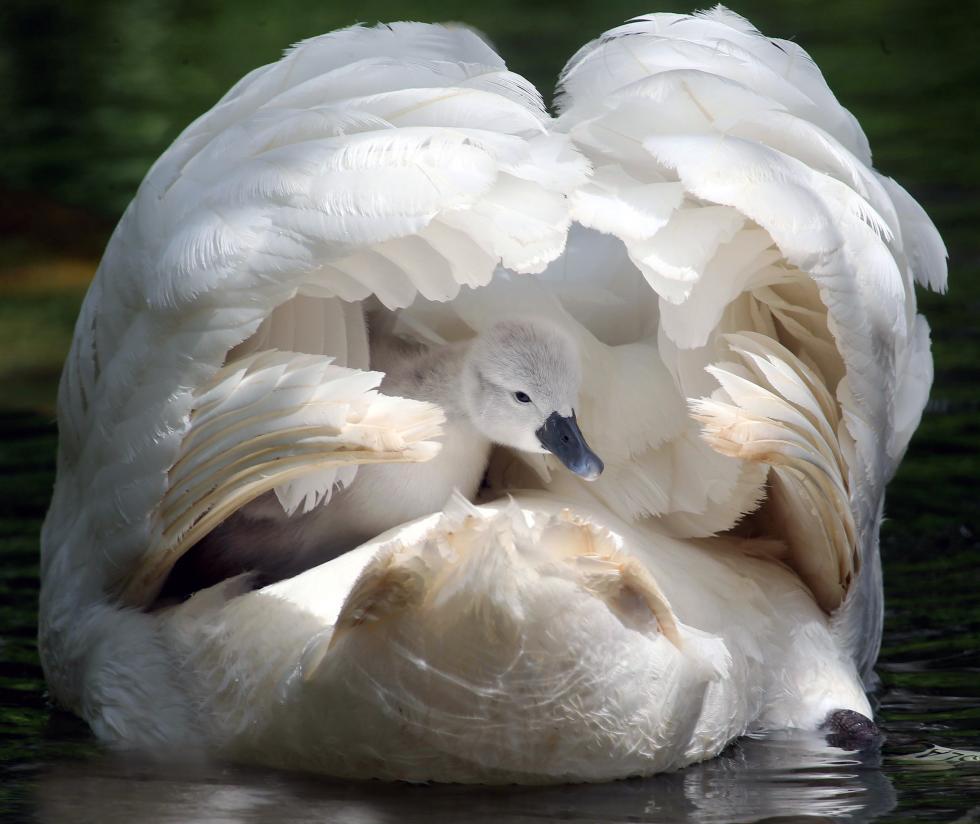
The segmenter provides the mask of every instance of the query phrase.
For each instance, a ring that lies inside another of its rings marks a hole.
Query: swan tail
[[[156,512],[155,540],[137,573],[128,580],[122,600],[140,606],[152,599],[173,563],[226,517],[267,491],[273,489],[287,514],[302,506],[308,510],[329,498],[334,488],[349,484],[358,464],[423,461],[435,456],[440,444],[432,440],[439,435],[444,416],[439,407],[418,401],[381,395],[377,390],[383,374],[343,368],[320,356],[270,350],[249,354],[224,366],[198,393],[178,458],[168,472],[168,487]]]
[[[199,593],[163,616],[203,713],[219,730],[217,750],[225,756],[342,776],[486,783],[592,781],[669,769],[716,754],[752,722],[755,700],[742,700],[733,684],[758,648],[755,637],[749,647],[681,623],[664,593],[670,578],[646,562],[639,533],[621,532],[600,513],[571,512],[545,495],[475,506],[457,498],[441,513],[428,516],[313,570],[222,603],[219,594]],[[750,597],[751,626],[765,626],[762,599]],[[678,563],[689,563],[684,545],[676,544]]]
[[[567,509],[530,517],[513,502],[485,512],[456,497],[420,542],[396,540],[380,550],[361,572],[340,609],[332,632],[304,651],[301,676],[306,683],[336,677],[338,669],[363,662],[365,646],[382,650],[387,657],[407,644],[411,626],[418,626],[417,638],[424,638],[438,627],[468,648],[451,650],[452,641],[438,654],[455,669],[460,661],[474,664],[473,647],[501,656],[517,655],[527,642],[527,627],[543,617],[532,614],[535,609],[551,610],[553,606],[539,604],[531,594],[545,579],[554,578],[557,587],[598,599],[623,627],[654,637],[663,636],[677,651],[684,652],[687,628],[683,627],[651,571],[638,559],[622,551],[621,542],[612,532]],[[718,677],[717,665],[699,661],[697,670],[707,677]],[[380,636],[405,638],[403,643],[381,644]]]

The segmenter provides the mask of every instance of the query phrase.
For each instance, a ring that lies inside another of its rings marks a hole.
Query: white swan
[[[559,328],[535,318],[518,318],[498,321],[477,338],[440,347],[424,346],[375,331],[371,336],[371,366],[384,374],[379,388],[389,395],[433,403],[445,416],[438,453],[424,462],[379,463],[349,468],[334,480],[318,472],[276,493],[270,492],[238,510],[178,560],[168,579],[167,589],[174,593],[177,578],[181,592],[193,591],[246,571],[255,571],[267,584],[331,559],[398,525],[440,510],[455,490],[472,500],[484,475],[493,443],[534,454],[550,452],[577,475],[593,480],[602,472],[603,462],[590,449],[575,419],[582,371],[574,344]]]
[[[83,308],[60,387],[58,476],[43,536],[39,645],[51,692],[108,742],[160,751],[194,752],[350,776],[485,782],[595,780],[656,772],[710,757],[747,730],[818,726],[832,709],[871,714],[862,688],[877,655],[883,611],[877,541],[885,488],[918,421],[931,381],[928,327],[915,310],[914,283],[944,288],[946,252],[931,222],[903,189],[872,170],[866,137],[797,44],[763,38],[744,20],[720,7],[704,14],[643,16],[583,47],[562,74],[559,118],[548,117],[536,92],[470,31],[413,24],[348,29],[304,42],[278,63],[253,71],[177,140],[152,168],[114,234]],[[500,499],[475,508],[461,501],[295,577],[250,593],[234,578],[169,609],[154,608],[155,596],[178,556],[234,511],[273,488],[282,495],[322,493],[354,464],[432,458],[440,415],[428,405],[376,393],[358,303],[373,294],[416,335],[440,344],[472,337],[517,308],[554,321],[574,338],[583,362],[579,418],[606,470],[590,485],[539,460],[494,457],[489,478]]]

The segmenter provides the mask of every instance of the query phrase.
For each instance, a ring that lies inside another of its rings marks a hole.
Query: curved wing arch
[[[658,295],[660,354],[705,429],[704,439],[719,452],[768,469],[766,502],[751,523],[786,539],[790,560],[826,611],[835,611],[835,628],[866,676],[877,655],[882,611],[877,541],[885,488],[920,417],[931,381],[928,326],[916,313],[914,283],[945,289],[945,250],[933,225],[905,191],[873,170],[867,141],[853,117],[837,102],[814,63],[795,43],[764,38],[745,19],[721,7],[693,16],[659,14],[638,18],[583,47],[567,65],[561,80],[559,129],[569,135],[594,166],[594,175],[573,197],[572,216],[578,223],[621,239],[630,260]]]
[[[608,470],[587,492],[620,516],[689,539],[752,529],[785,539],[787,555],[866,673],[876,654],[881,612],[877,541],[884,487],[916,426],[931,380],[928,328],[915,311],[914,284],[945,286],[945,251],[932,223],[902,188],[872,170],[867,139],[796,44],[765,39],[740,17],[721,8],[696,16],[650,15],[612,31],[578,51],[562,74],[561,117],[552,123],[535,90],[470,31],[417,24],[349,29],[301,43],[280,62],[252,72],[184,133],[152,168],[115,233],[82,311],[61,387],[59,476],[44,539],[45,580],[83,592],[127,584],[127,602],[145,606],[175,555],[214,518],[273,486],[287,510],[316,505],[367,459],[417,460],[432,452],[439,410],[376,393],[381,375],[370,372],[362,302],[372,295],[415,331],[440,339],[440,325],[477,329],[516,305],[560,320],[576,333],[590,381],[579,413]],[[583,485],[538,465],[546,487],[573,501]],[[84,564],[95,546],[108,564]],[[227,456],[228,431],[243,433]]]
[[[46,581],[76,581],[66,570],[83,566],[90,577],[107,574],[116,580],[90,580],[88,586],[110,588],[126,580],[151,546],[165,553],[191,521],[166,517],[177,482],[171,471],[180,463],[184,487],[212,494],[215,458],[198,437],[192,458],[182,452],[194,425],[216,427],[214,410],[204,408],[218,385],[237,398],[223,408],[220,426],[242,430],[273,411],[255,402],[260,388],[291,408],[316,401],[323,413],[314,420],[279,415],[276,420],[329,452],[329,441],[375,412],[374,424],[388,433],[371,448],[426,453],[438,428],[438,412],[414,401],[382,402],[376,391],[379,373],[363,381],[349,371],[368,368],[364,318],[356,303],[372,295],[392,309],[416,299],[448,300],[463,287],[486,283],[500,263],[517,272],[537,272],[562,252],[569,223],[567,194],[585,178],[586,164],[562,135],[553,135],[539,95],[474,33],[462,28],[404,23],[374,28],[355,27],[302,42],[278,62],[248,74],[211,110],[188,128],[152,168],[113,236],[82,311],[59,391],[61,435],[58,482],[44,540],[44,565],[63,564],[65,574],[45,574]],[[349,455],[297,485],[278,487],[286,506],[310,505],[353,472]],[[129,590],[129,603],[145,605],[160,582],[153,576]],[[348,392],[320,398],[320,380],[343,380]],[[93,545],[109,559],[109,564],[83,565]]]

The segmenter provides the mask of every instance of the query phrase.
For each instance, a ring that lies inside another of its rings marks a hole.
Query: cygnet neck
[[[412,344],[400,344],[386,345],[377,351],[371,366],[386,373],[380,388],[385,394],[406,397],[436,404],[442,408],[446,415],[448,424],[454,426],[466,425],[479,432],[465,401],[463,372],[472,341],[464,341],[426,350],[417,350],[414,355],[406,357],[404,348]]]

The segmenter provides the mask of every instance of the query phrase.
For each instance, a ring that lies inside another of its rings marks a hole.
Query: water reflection
[[[104,822],[281,822],[339,821],[368,824],[459,821],[464,814],[467,822],[510,822],[563,818],[580,822],[747,822],[769,818],[807,816],[869,820],[893,810],[897,798],[889,778],[880,769],[880,753],[856,755],[826,746],[818,735],[784,734],[766,739],[741,741],[716,760],[673,774],[606,784],[539,788],[387,785],[373,782],[343,783],[285,774],[215,766],[207,769],[168,767],[112,755],[42,769],[35,779],[37,820],[50,823],[74,820],[81,809],[89,820]]]

